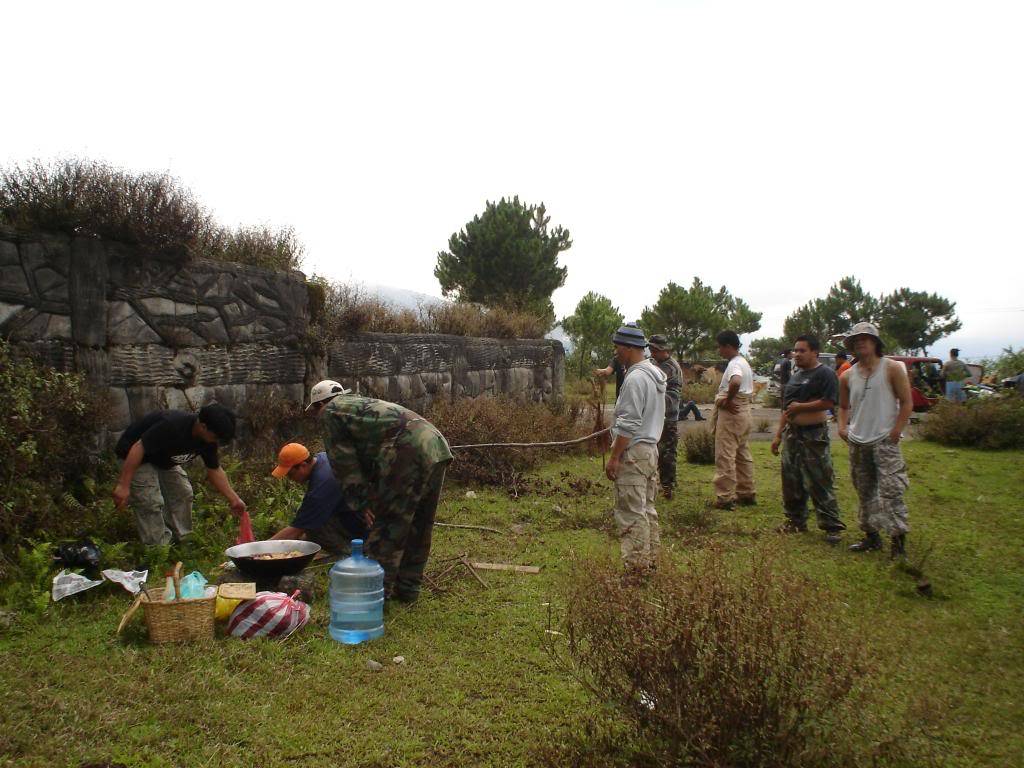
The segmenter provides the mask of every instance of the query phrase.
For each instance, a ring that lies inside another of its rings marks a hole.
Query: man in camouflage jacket
[[[365,551],[382,565],[385,573],[385,596],[411,602],[418,597],[431,544],[432,529],[446,469],[453,456],[445,438],[433,425],[414,412],[394,403],[350,394],[334,396],[322,411],[321,422],[326,453],[347,504],[355,513],[371,512],[374,520],[366,541]]]

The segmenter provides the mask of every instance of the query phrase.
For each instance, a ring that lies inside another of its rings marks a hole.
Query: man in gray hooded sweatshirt
[[[616,401],[611,456],[606,466],[606,474],[615,484],[615,499],[614,517],[619,532],[622,558],[627,570],[642,572],[654,566],[660,545],[660,537],[657,514],[654,503],[659,483],[657,445],[664,427],[665,410],[666,374],[644,357],[647,341],[639,327],[622,326],[613,336],[616,359],[627,369],[623,385]]]

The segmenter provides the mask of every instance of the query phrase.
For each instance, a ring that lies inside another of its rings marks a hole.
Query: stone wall
[[[285,273],[221,262],[171,260],[94,238],[42,235],[27,237],[0,232],[0,334],[60,370],[81,370],[93,384],[109,389],[114,407],[111,430],[118,431],[150,410],[163,407],[193,409],[216,399],[244,415],[246,402],[268,396],[301,403],[309,387],[327,374],[362,392],[425,410],[435,397],[506,393],[526,399],[543,400],[561,397],[564,381],[563,349],[558,342],[535,340],[493,340],[446,336],[363,334],[332,345],[325,355],[307,350],[311,306],[302,273]]]
[[[464,396],[507,394],[520,399],[545,401],[561,397],[564,389],[564,350],[559,342],[550,340],[486,339],[441,335],[399,335],[366,333],[330,347],[328,359],[328,375],[359,392],[404,404],[418,411],[424,411],[435,398],[453,399]]]

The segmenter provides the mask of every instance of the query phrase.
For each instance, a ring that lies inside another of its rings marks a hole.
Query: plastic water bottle
[[[384,571],[378,562],[363,556],[363,540],[357,539],[351,541],[352,555],[335,563],[330,572],[329,600],[330,604],[330,617],[329,634],[336,641],[347,644],[356,644],[383,636]]]

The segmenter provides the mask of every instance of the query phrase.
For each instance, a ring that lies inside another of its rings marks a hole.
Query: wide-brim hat
[[[844,339],[843,343],[848,351],[853,352],[855,339],[860,336],[869,336],[880,342],[881,340],[877,326],[868,322],[859,322],[854,325]]]

